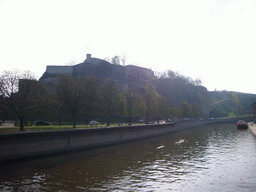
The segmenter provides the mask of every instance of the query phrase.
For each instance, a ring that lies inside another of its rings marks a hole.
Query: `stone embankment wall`
[[[142,139],[155,136],[167,134],[174,132],[181,131],[185,129],[202,126],[213,122],[210,121],[201,121],[191,121],[179,122],[176,124],[144,125],[136,126],[129,126],[106,128],[101,128],[81,129],[54,131],[30,132],[25,132],[9,134],[4,134],[0,135],[0,160],[12,159],[30,156],[48,154],[52,154],[56,153],[102,146],[113,144],[122,143],[134,140]]]

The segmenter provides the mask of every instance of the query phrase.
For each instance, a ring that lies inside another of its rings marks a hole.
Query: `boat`
[[[247,129],[248,127],[247,123],[245,123],[247,122],[243,120],[239,120],[237,123],[237,129]]]

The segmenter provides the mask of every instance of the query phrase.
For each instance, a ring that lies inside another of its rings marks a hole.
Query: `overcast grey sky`
[[[138,64],[156,71],[172,70],[193,78],[201,78],[203,85],[210,90],[223,90],[256,93],[255,81],[256,47],[256,5],[255,0],[133,0],[22,0],[0,0],[0,21],[1,25],[0,36],[0,59],[1,71],[14,69],[29,70],[35,73],[38,78],[44,73],[47,65],[63,65],[72,59],[80,63],[84,61],[87,53],[91,53],[93,57],[103,58],[108,57],[113,57],[123,52],[128,55],[127,64]]]

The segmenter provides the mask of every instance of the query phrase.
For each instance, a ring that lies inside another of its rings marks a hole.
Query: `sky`
[[[158,72],[171,70],[194,79],[200,78],[203,84],[209,91],[218,90],[236,91],[256,94],[255,80],[256,76],[256,22],[256,0],[0,0],[0,72],[15,69],[32,71],[38,79],[44,74],[47,65],[66,65],[70,60],[74,60],[77,64],[85,61],[87,52],[98,58],[113,57],[122,53],[128,54],[126,64],[133,64],[148,68]]]

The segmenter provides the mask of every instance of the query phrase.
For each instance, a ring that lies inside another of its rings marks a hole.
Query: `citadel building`
[[[124,66],[110,63],[102,59],[96,58],[91,57],[91,54],[87,54],[87,57],[84,62],[73,66],[66,66],[48,65],[44,74],[40,79],[40,81],[44,81],[48,88],[54,88],[59,76],[62,74],[65,74],[73,78],[85,77],[90,75],[94,76],[101,81],[105,81],[103,80],[110,78],[115,78],[119,84],[123,91],[128,88],[135,88],[141,91],[146,85],[146,81],[150,79],[150,78],[154,78],[154,72],[150,69],[145,68],[132,65],[128,65]]]

